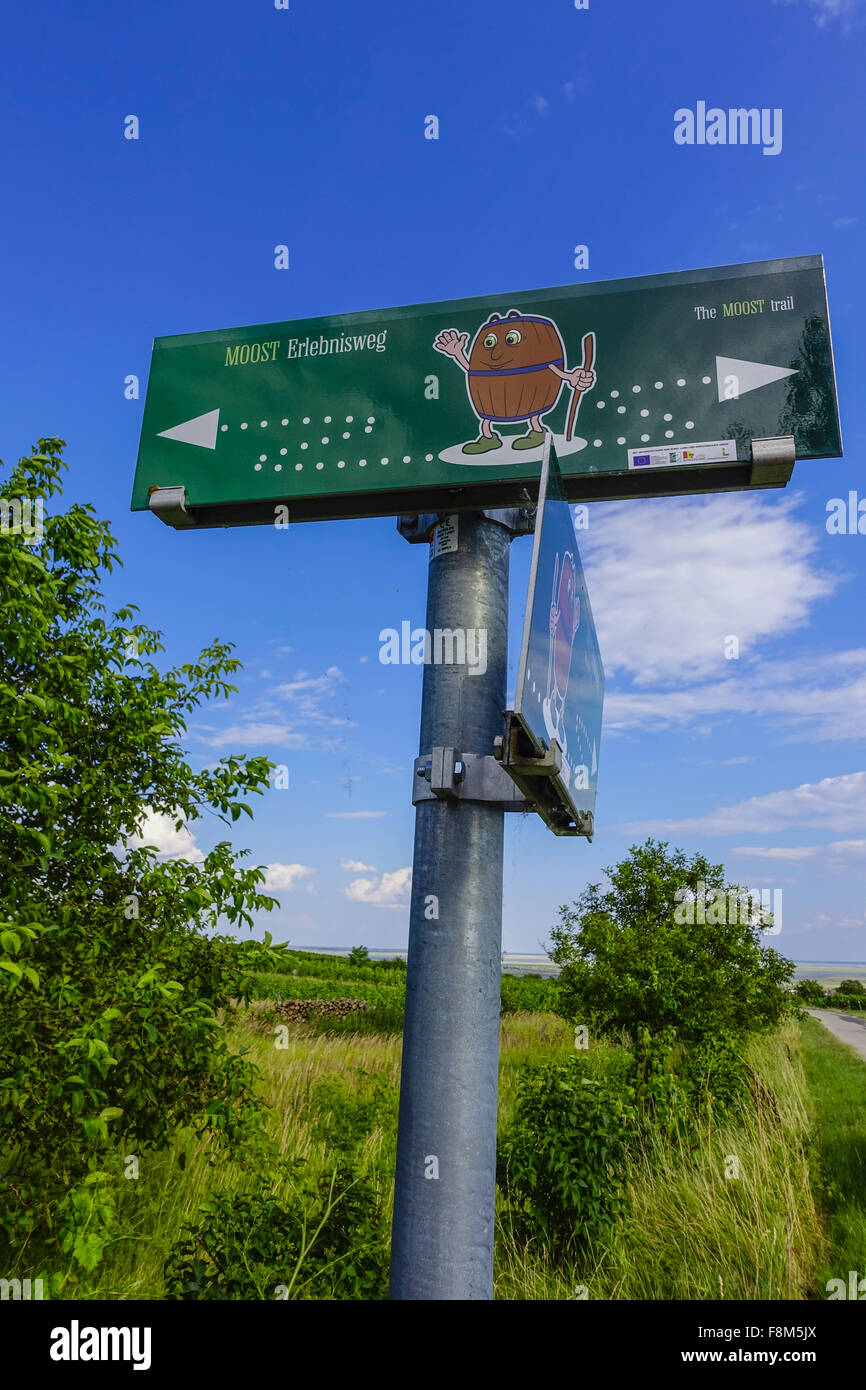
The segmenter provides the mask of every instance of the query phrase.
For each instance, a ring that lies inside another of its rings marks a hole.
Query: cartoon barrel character
[[[433,347],[452,358],[465,370],[469,397],[482,429],[478,439],[463,445],[463,453],[480,453],[502,447],[502,438],[492,429],[493,424],[517,424],[529,421],[528,433],[512,440],[513,450],[534,449],[544,442],[545,432],[541,417],[556,405],[564,380],[574,391],[567,434],[570,439],[578,397],[593,386],[596,378],[592,366],[595,334],[584,335],[584,365],[571,370],[566,367],[566,348],[556,324],[548,317],[509,311],[505,318],[494,312],[478,330],[467,358],[465,347],[469,335],[452,329],[439,332]]]
[[[561,391],[562,381],[549,370],[552,365],[563,369],[565,361],[565,347],[555,324],[550,319],[513,313],[504,321],[495,313],[478,331],[469,355],[468,387],[471,400],[479,418],[501,423],[519,423],[548,412],[555,404]]]

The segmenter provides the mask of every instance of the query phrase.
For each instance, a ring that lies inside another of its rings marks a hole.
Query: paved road
[[[823,1023],[834,1036],[851,1047],[866,1061],[866,1015],[836,1013],[827,1010],[809,1009],[809,1013]]]

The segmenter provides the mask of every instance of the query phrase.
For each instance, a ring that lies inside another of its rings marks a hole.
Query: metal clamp
[[[518,788],[534,801],[534,808],[552,831],[557,835],[585,837],[591,841],[594,833],[594,818],[592,811],[582,811],[574,805],[573,795],[563,778],[563,755],[559,743],[553,738],[549,747],[539,753],[529,739],[520,721],[512,711],[506,711],[506,733],[494,739],[494,757]]]
[[[185,486],[155,487],[149,492],[148,503],[150,510],[164,523],[174,528],[183,528],[196,526],[196,518],[186,509]]]
[[[462,754],[451,748],[436,747],[428,754],[415,759],[413,769],[412,803],[416,805],[422,802],[437,800],[456,802],[462,800],[497,804],[505,811],[528,811],[534,808],[533,802],[520,793],[499,761],[493,755]]]
[[[512,537],[533,533],[535,522],[535,507],[530,496],[526,490],[527,506],[498,509],[481,510],[482,516],[503,526]],[[400,535],[412,544],[427,543],[431,540],[433,533],[443,518],[454,513],[446,508],[442,512],[404,515],[397,518],[397,528]]]
[[[787,436],[758,438],[751,440],[752,466],[749,481],[751,486],[785,486],[790,479],[796,459],[796,449],[794,436]]]

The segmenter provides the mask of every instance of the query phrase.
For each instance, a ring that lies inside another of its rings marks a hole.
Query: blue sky
[[[826,264],[846,459],[799,463],[786,491],[592,505],[582,548],[608,679],[595,843],[554,838],[535,818],[508,817],[504,898],[504,948],[537,951],[563,904],[646,833],[724,861],[734,882],[784,892],[783,930],[771,943],[797,959],[866,960],[866,619],[866,536],[827,534],[827,502],[855,490],[863,497],[864,132],[862,88],[866,10],[861,0],[738,0],[712,7],[685,0],[593,0],[581,11],[569,0],[443,0],[435,6],[319,0],[233,4],[84,4],[19,9],[6,20],[1,90],[4,216],[0,220],[2,458],[12,462],[43,434],[68,440],[67,498],[92,502],[116,532],[126,567],[105,584],[109,603],[138,602],[144,620],[165,632],[166,661],[185,661],[215,636],[235,642],[245,668],[238,695],[190,723],[188,750],[195,767],[231,751],[262,752],[289,768],[290,788],[271,791],[235,841],[269,866],[281,908],[266,925],[297,944],[405,945],[412,843],[411,764],[417,750],[421,670],[378,663],[380,629],[423,623],[427,559],[385,519],[178,534],[128,507],[144,400],[124,399],[124,378],[146,380],[153,337],[347,311],[821,252]],[[783,149],[676,145],[674,111],[698,103],[783,110]],[[523,538],[512,549],[512,669],[516,662],[531,542]],[[176,842],[153,826],[164,851],[194,854],[224,834],[217,821]],[[725,634],[740,636],[740,660],[723,659]],[[274,269],[274,245],[290,246],[290,270]],[[589,246],[589,269],[574,270],[574,245]],[[139,116],[140,139],[122,138],[126,115]],[[439,141],[424,140],[424,118],[439,116]]]

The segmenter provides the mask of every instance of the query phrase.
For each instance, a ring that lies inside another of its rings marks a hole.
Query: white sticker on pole
[[[452,515],[445,518],[434,530],[431,541],[430,554],[430,559],[437,558],[441,555],[456,552],[458,548],[458,515]]]
[[[677,445],[649,447],[628,450],[628,463],[630,469],[649,467],[667,467],[714,462],[737,462],[737,448],[736,441],[729,439],[721,441],[701,442]]]

